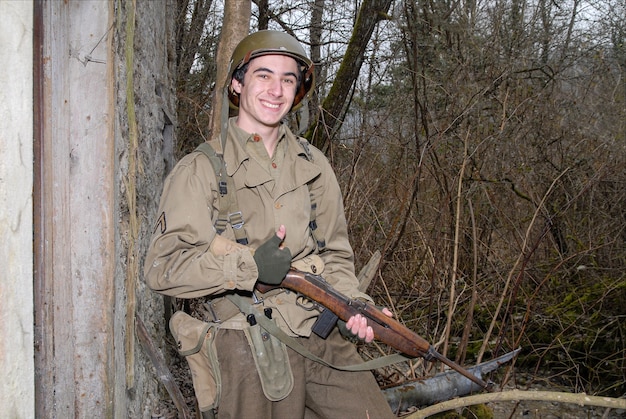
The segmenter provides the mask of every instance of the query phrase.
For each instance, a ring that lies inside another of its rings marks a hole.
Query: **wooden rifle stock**
[[[320,276],[296,270],[291,269],[281,283],[277,285],[270,285],[257,283],[256,288],[263,292],[278,288],[286,288],[298,293],[320,304],[334,313],[340,319],[347,322],[353,315],[360,314],[368,319],[368,323],[373,329],[375,338],[383,342],[406,355],[412,357],[422,357],[428,361],[438,360],[472,381],[485,389],[491,391],[492,385],[479,378],[435,350],[429,342],[403,325],[398,321],[386,315],[372,304],[362,301],[349,298],[337,291]]]

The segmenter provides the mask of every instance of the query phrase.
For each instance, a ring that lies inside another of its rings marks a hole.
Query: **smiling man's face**
[[[282,119],[291,109],[295,96],[298,83],[298,75],[300,71],[296,59],[283,55],[264,55],[251,60],[242,84],[233,78],[232,83],[232,89],[239,94],[239,114],[237,123],[241,128],[250,133],[263,133],[269,129],[277,127]]]

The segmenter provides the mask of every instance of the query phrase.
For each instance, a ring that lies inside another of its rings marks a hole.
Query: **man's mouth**
[[[280,104],[271,103],[266,101],[262,101],[262,104],[267,107],[270,108],[274,109],[278,109],[280,108]]]

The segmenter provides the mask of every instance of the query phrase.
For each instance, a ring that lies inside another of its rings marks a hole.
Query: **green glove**
[[[255,252],[253,256],[258,268],[258,281],[266,284],[275,285],[280,284],[285,277],[290,268],[292,256],[290,250],[286,247],[281,249],[279,246],[282,240],[275,235],[260,246]]]
[[[340,319],[337,322],[337,326],[340,333],[343,337],[349,340],[350,340],[356,336],[347,328],[347,323]]]

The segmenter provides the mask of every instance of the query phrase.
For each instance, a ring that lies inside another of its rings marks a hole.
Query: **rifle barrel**
[[[473,374],[469,371],[436,351],[433,348],[431,351],[431,355],[433,358],[438,360],[454,370],[465,377],[477,384],[483,388],[488,391],[493,391],[493,383],[490,382],[488,383]]]

